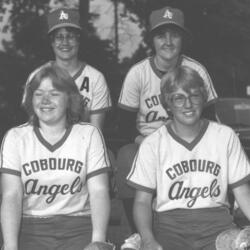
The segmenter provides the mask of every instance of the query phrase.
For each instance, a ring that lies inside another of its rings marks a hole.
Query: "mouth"
[[[50,112],[54,110],[54,108],[50,107],[41,107],[40,110],[42,112]]]
[[[187,117],[193,117],[195,115],[195,111],[186,111],[182,113]]]
[[[165,46],[161,49],[165,50],[170,51],[168,50],[173,50],[175,48],[171,46]]]
[[[65,52],[67,52],[71,50],[70,48],[61,48],[60,51]]]

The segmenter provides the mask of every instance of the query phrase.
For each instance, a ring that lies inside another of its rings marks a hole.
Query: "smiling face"
[[[177,28],[173,26],[164,26],[155,31],[155,32],[153,36],[153,42],[156,54],[156,57],[158,57],[162,60],[169,61],[176,61],[178,58],[181,52],[182,46],[182,35],[181,31]]]
[[[77,59],[78,55],[79,47],[79,33],[73,28],[59,28],[54,31],[53,37],[52,35],[52,43],[51,43],[55,56],[57,60],[68,60]]]
[[[39,124],[54,125],[61,125],[66,126],[66,116],[67,118],[66,112],[68,104],[68,96],[66,92],[60,91],[54,87],[51,79],[47,77],[48,78],[43,78],[40,84],[33,94],[32,102],[34,111],[39,120]]]
[[[180,127],[187,126],[189,127],[192,126],[194,127],[199,124],[200,119],[202,112],[204,103],[204,99],[202,94],[199,88],[189,89],[188,93],[184,89],[180,87],[169,95],[167,103],[168,103],[168,107],[173,115],[173,120],[176,126]]]
[[[184,129],[193,130],[197,130],[197,126],[199,126],[202,112],[203,108],[207,101],[207,92],[205,87],[204,82],[198,72],[191,68],[186,66],[179,66],[174,68],[168,72],[162,77],[161,82],[161,103],[165,109],[173,118],[174,124],[178,127],[179,131],[183,131]]]

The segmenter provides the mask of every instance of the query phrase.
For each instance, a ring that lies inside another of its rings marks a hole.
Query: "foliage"
[[[193,41],[192,45],[186,52],[187,54],[203,63],[208,68],[209,72],[213,79],[217,91],[220,96],[246,96],[246,87],[250,82],[250,74],[249,70],[250,58],[250,1],[246,0],[156,0],[129,0],[125,1],[119,0],[112,0],[123,2],[130,11],[134,11],[140,18],[143,25],[147,26],[148,18],[151,11],[168,5],[173,7],[177,7],[183,10],[185,14],[186,26],[193,32]]]
[[[122,2],[126,7],[120,17],[125,17],[131,22],[135,23],[142,29],[148,30],[148,18],[151,11],[167,5],[180,8],[184,11],[186,19],[186,25],[193,33],[193,43],[185,52],[205,65],[213,79],[217,91],[220,96],[244,96],[246,87],[250,81],[250,73],[249,69],[250,59],[250,0],[125,0],[110,0],[116,3]],[[19,103],[23,85],[29,73],[36,67],[49,59],[53,57],[47,38],[47,29],[45,15],[49,10],[49,0],[20,0],[14,1],[0,0],[0,18],[6,12],[10,11],[9,21],[2,31],[12,33],[13,39],[9,41],[4,41],[3,45],[5,49],[1,54],[0,61],[1,68],[0,75],[0,86],[4,86],[9,91],[12,105],[16,107]],[[146,33],[145,34],[145,43],[141,43],[133,57],[125,59],[122,64],[118,64],[115,52],[110,40],[102,41],[97,36],[93,27],[89,21],[92,17],[88,12],[89,0],[79,1],[79,7],[82,13],[81,18],[82,25],[87,31],[87,39],[82,41],[81,57],[102,71],[107,77],[114,100],[118,97],[121,86],[122,80],[129,67],[137,61],[147,56],[149,49]],[[70,1],[54,0],[54,4],[66,4]]]

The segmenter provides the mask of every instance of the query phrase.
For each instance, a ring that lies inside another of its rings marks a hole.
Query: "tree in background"
[[[61,4],[66,5],[73,4],[78,5],[81,16],[81,24],[87,35],[82,42],[81,57],[100,70],[106,75],[113,99],[115,103],[119,94],[123,77],[131,65],[145,57],[150,53],[150,47],[147,38],[148,16],[152,10],[168,5],[181,8],[185,13],[187,25],[194,35],[193,45],[185,52],[205,64],[213,80],[219,96],[246,96],[246,87],[250,81],[250,71],[248,70],[250,62],[250,2],[245,0],[128,0],[111,0],[116,8],[120,2],[125,6],[123,12],[116,13],[116,22],[121,22],[121,19],[137,24],[142,31],[144,40],[132,56],[120,61],[116,60],[119,47],[114,46],[114,41],[110,39],[102,40],[98,37],[92,24],[97,16],[89,13],[90,1],[86,0],[72,2],[63,0],[55,0],[53,4]],[[3,42],[4,49],[1,53],[0,62],[0,86],[4,87],[11,103],[13,112],[17,113],[22,93],[22,87],[28,75],[33,69],[52,58],[52,53],[47,38],[47,31],[45,15],[51,8],[51,0],[20,0],[16,1],[2,0],[0,6],[0,13],[4,14],[11,5],[9,20],[2,32],[11,32],[13,40]],[[119,26],[113,25],[117,35],[116,44],[119,38]]]

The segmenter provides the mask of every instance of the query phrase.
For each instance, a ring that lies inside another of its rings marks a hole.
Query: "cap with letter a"
[[[150,22],[150,32],[154,31],[158,28],[167,25],[173,25],[179,28],[187,34],[190,35],[190,33],[188,29],[184,26],[184,16],[183,12],[179,9],[170,7],[164,7],[164,8],[152,11],[149,22]]]
[[[56,29],[64,27],[72,27],[81,30],[80,21],[80,17],[79,12],[77,9],[67,8],[59,8],[50,12],[47,17],[48,25],[48,34],[55,30]]]

